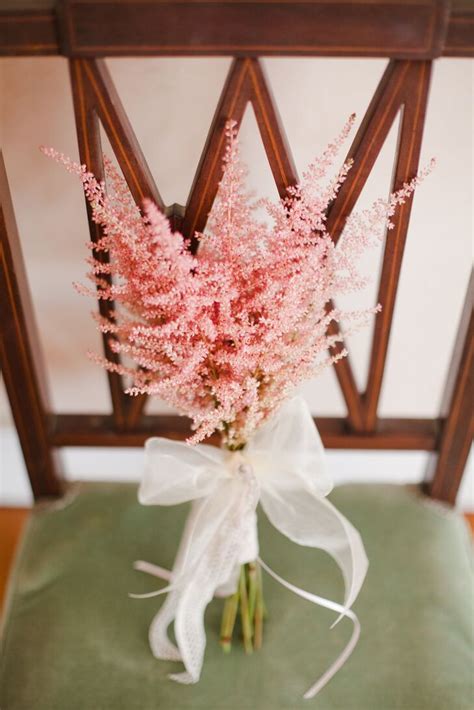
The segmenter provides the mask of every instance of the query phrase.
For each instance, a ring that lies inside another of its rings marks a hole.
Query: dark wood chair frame
[[[391,189],[396,189],[417,172],[433,60],[441,56],[474,56],[474,3],[470,0],[359,0],[349,3],[342,0],[224,0],[70,0],[36,3],[6,1],[0,5],[0,56],[62,55],[69,59],[80,158],[98,177],[104,173],[99,124],[104,128],[135,200],[139,206],[145,196],[151,197],[187,237],[203,229],[220,180],[225,121],[232,116],[239,125],[249,101],[252,105],[279,195],[299,179],[272,94],[259,57],[266,55],[305,56],[386,57],[390,59],[349,151],[355,165],[328,214],[329,227],[336,241],[362,190],[390,128],[400,111],[401,119]],[[56,449],[66,446],[140,446],[151,433],[183,439],[190,429],[186,419],[174,416],[153,416],[144,414],[145,397],[128,398],[120,375],[108,374],[113,412],[107,415],[53,413],[50,405],[29,290],[3,160],[0,166],[0,217],[1,271],[0,275],[1,367],[35,498],[60,495],[63,489]],[[433,419],[381,418],[377,414],[398,284],[411,211],[411,199],[400,210],[385,245],[378,297],[384,308],[376,320],[366,391],[358,393],[349,357],[334,367],[347,407],[347,417],[315,418],[326,447],[357,449],[408,449],[433,452],[424,487],[429,496],[451,503],[455,501],[474,431],[473,402],[473,302],[474,280],[471,276],[439,417]],[[163,56],[230,55],[234,58],[214,116],[186,206],[164,204],[104,62],[104,56]],[[92,241],[101,235],[88,216]],[[103,345],[109,358],[116,358],[106,336]]]

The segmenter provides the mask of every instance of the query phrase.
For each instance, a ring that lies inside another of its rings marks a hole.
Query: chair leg
[[[62,487],[48,433],[48,413],[49,409],[45,370],[43,366],[34,319],[33,311],[11,198],[3,158],[0,152],[0,244],[1,248],[0,271],[0,362],[13,416],[18,433],[30,481],[35,498],[61,495]]]
[[[474,313],[473,309],[474,293],[474,270],[470,279],[445,389],[441,412],[444,422],[441,432],[436,461],[431,462],[427,475],[426,491],[432,497],[454,505],[461,482],[474,433],[474,383],[473,378],[474,356]]]

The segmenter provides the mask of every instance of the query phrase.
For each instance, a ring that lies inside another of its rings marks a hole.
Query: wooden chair
[[[473,56],[473,5],[442,0],[278,1],[69,0],[37,6],[24,0],[20,10],[15,2],[0,4],[0,55],[62,55],[68,58],[81,160],[99,177],[104,172],[99,130],[102,123],[135,200],[151,197],[187,237],[204,228],[220,177],[226,118],[240,119],[251,101],[279,195],[298,180],[296,171],[259,55],[390,57],[389,62],[350,149],[355,165],[328,214],[329,227],[336,240],[363,187],[398,111],[403,107],[392,185],[394,190],[417,171],[432,64],[439,56]],[[1,366],[36,503],[11,578],[0,665],[0,707],[4,710],[104,710],[168,708],[255,708],[259,710],[299,707],[302,691],[341,648],[349,630],[342,624],[330,633],[328,612],[314,611],[268,580],[267,594],[270,611],[265,649],[250,660],[238,651],[224,658],[217,645],[219,602],[212,603],[207,617],[208,647],[202,681],[195,687],[181,687],[165,679],[174,666],[152,659],[145,632],[159,602],[129,600],[127,592],[150,584],[131,569],[138,556],[171,564],[186,509],[145,509],[137,505],[135,487],[127,484],[86,484],[71,487],[62,482],[59,449],[66,446],[141,446],[150,434],[184,438],[189,430],[186,419],[144,414],[145,397],[127,398],[120,375],[108,374],[113,411],[106,415],[54,413],[49,402],[20,245],[3,160],[0,167],[1,309]],[[329,448],[422,450],[434,453],[422,490],[404,486],[352,485],[336,489],[333,500],[362,531],[372,568],[356,608],[364,626],[360,646],[347,665],[313,703],[324,710],[438,710],[472,708],[470,576],[465,528],[453,508],[474,431],[472,408],[473,327],[472,304],[474,283],[471,277],[440,416],[434,419],[379,418],[378,406],[411,207],[411,200],[400,210],[385,247],[378,299],[384,307],[375,324],[366,392],[358,392],[349,357],[334,368],[348,411],[347,417],[315,418],[325,444]],[[103,56],[224,55],[235,55],[217,107],[186,206],[164,204],[103,60]],[[267,560],[303,586],[333,598],[341,598],[340,582],[331,562],[313,551],[297,550],[262,521],[260,533]],[[89,221],[91,239],[100,238],[98,227]],[[110,359],[115,357],[105,336],[104,349]]]

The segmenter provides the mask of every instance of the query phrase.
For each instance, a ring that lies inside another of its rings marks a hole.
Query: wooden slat
[[[429,496],[454,504],[459,488],[474,434],[474,272],[472,272],[460,321],[453,354],[450,363],[442,401],[441,414],[446,416],[442,430],[437,460],[430,465],[427,476]]]
[[[418,62],[392,61],[388,65],[366,112],[346,158],[354,160],[354,166],[329,211],[328,218],[328,229],[336,243],[340,237],[349,214],[353,210],[386,139],[389,131],[401,107],[402,116],[394,175],[391,189],[395,190],[417,173],[431,69],[429,62]],[[338,365],[335,370],[338,377],[351,413],[353,426],[358,430],[374,431],[385,364],[396,293],[412,203],[411,199],[399,209],[395,221],[395,229],[389,232],[386,241],[378,300],[382,305],[382,312],[375,320],[375,325],[367,390],[361,400],[355,389],[355,383],[346,381],[351,375]]]
[[[288,186],[297,184],[299,180],[296,168],[280,117],[261,63],[254,59],[249,64],[249,69],[252,91],[251,99],[261,136],[277,188],[280,197],[286,197]],[[350,358],[347,356],[336,364],[335,371],[347,409],[349,425],[355,432],[363,428],[362,411],[362,401],[357,389]],[[331,349],[331,355],[338,355],[345,347],[345,341],[341,341]],[[328,331],[330,335],[335,335],[338,331],[338,323],[332,322],[329,327]],[[328,307],[332,308],[333,304],[329,302]]]
[[[278,112],[260,62],[255,59],[235,59],[232,64],[217,107],[193,182],[187,203],[182,229],[186,237],[192,238],[195,231],[203,231],[217,191],[219,182],[222,176],[222,161],[225,150],[225,126],[228,119],[233,119],[239,127],[248,103],[251,102],[254,109],[258,126],[278,191],[281,197],[285,196],[288,187],[298,182],[297,172]]]
[[[144,198],[149,198],[164,212],[165,206],[151,173],[145,158],[104,61],[100,60],[80,60],[82,72],[90,87],[95,109],[107,134],[130,190],[137,205],[141,207]]]
[[[346,161],[353,160],[354,165],[328,212],[327,227],[336,245],[340,237],[347,219],[355,206],[398,112],[401,104],[403,83],[409,70],[409,62],[392,61],[388,65],[379,83],[346,157]],[[363,400],[358,391],[350,361],[347,356],[335,365],[335,372],[346,403],[350,425],[354,431],[364,431],[365,423]],[[341,341],[331,351],[331,355],[336,355],[345,347]],[[339,333],[339,325],[333,322],[328,332],[333,335]],[[334,304],[330,303],[327,308],[332,308]]]
[[[363,411],[363,406],[362,399],[358,391],[350,356],[348,353],[345,357],[335,363],[334,370],[342,394],[347,408],[347,421],[352,431],[359,432],[364,430]],[[329,351],[331,356],[338,356],[346,347],[344,341],[338,341]],[[339,333],[339,324],[332,320],[327,330],[327,335],[334,336]],[[330,300],[327,305],[327,310],[332,310],[335,304]]]
[[[339,56],[384,56],[409,58],[402,54],[403,46],[409,41],[416,52],[417,32],[421,28],[418,21],[418,30],[411,21],[410,5],[402,0],[390,2],[391,18],[384,16],[383,2],[375,11],[386,26],[382,29],[394,38],[394,45],[379,41],[380,46],[377,51],[373,19],[367,17],[369,5],[374,12],[374,5],[368,1],[357,21],[340,22],[340,7],[329,7],[330,3],[326,1],[326,11],[334,16],[327,15],[326,26],[320,25],[321,39],[318,45],[318,35],[313,33],[311,37],[311,49],[306,52],[298,46],[299,35],[293,22],[287,22],[284,28],[286,33],[285,44],[278,53],[276,45],[272,52],[285,55],[304,54]],[[3,0],[0,6],[0,56],[16,55],[21,56],[35,55],[68,54],[68,49],[61,46],[60,35],[54,9],[55,0],[43,0],[44,7],[38,8],[35,2],[15,0]],[[440,4],[435,8],[432,49],[429,56],[437,57],[440,51],[443,56],[474,56],[474,6],[471,0],[455,0]],[[133,45],[133,54],[137,56],[156,54],[177,54],[177,49],[167,51],[164,44],[153,51],[153,45],[141,45],[140,38],[136,35],[133,24],[122,23],[120,27],[122,41]],[[177,21],[180,28],[179,40],[185,54],[197,56],[210,53],[196,42],[195,25],[185,27]],[[247,13],[249,18],[246,27],[251,27],[254,43],[262,39],[267,29],[257,13],[257,3],[248,2],[240,11]],[[117,29],[111,30],[99,27],[93,28],[95,34],[108,31],[113,35],[108,47],[105,36],[100,39],[101,51],[96,53],[101,56],[120,52],[117,47]],[[236,54],[235,46],[225,46],[225,36],[220,36],[217,41],[219,53]],[[241,29],[241,46],[238,53],[259,54],[255,49],[246,49],[244,25]],[[88,31],[87,27],[82,29],[82,41],[89,47]],[[357,15],[359,2],[348,3],[352,13]],[[181,2],[174,11],[181,13],[185,2]],[[152,23],[147,30],[155,29],[154,41],[156,41],[156,23]],[[405,31],[401,32],[400,27],[405,16]],[[314,18],[318,19],[317,6],[315,2]],[[452,7],[449,19],[447,10],[449,3]],[[345,38],[343,43],[336,44],[341,37]],[[326,50],[328,36],[331,46]],[[418,19],[422,16],[418,7]],[[292,49],[292,40],[297,45]],[[140,22],[140,16],[133,20]],[[389,21],[398,18],[395,23]],[[95,53],[89,48],[88,53]],[[136,10],[135,15],[141,14]]]
[[[151,2],[136,0],[65,0],[59,7],[59,24],[63,51],[67,56],[144,55],[235,55],[244,56],[263,55],[389,56],[402,58],[423,59],[440,56],[448,20],[448,0],[377,0],[302,0],[263,0],[251,2],[247,0],[194,0],[186,2],[171,0],[158,0]]]
[[[162,211],[166,212],[166,208],[121,101],[104,60],[79,60],[83,79],[87,83],[94,109],[105,130],[129,188],[137,205],[140,209],[145,198],[151,199]],[[133,426],[142,413],[147,398],[143,395],[133,398],[127,398],[123,400],[124,415],[125,419],[124,425],[128,427]]]
[[[411,63],[403,61],[390,61],[379,83],[361,123],[346,157],[346,161],[353,160],[354,164],[340,190],[328,213],[327,228],[336,244],[344,227],[347,218],[354,208],[368,178],[401,106],[403,93],[403,87],[410,70]]]
[[[61,484],[57,469],[57,463],[50,448],[46,412],[49,407],[46,371],[43,364],[25,268],[2,154],[0,153],[0,323],[0,362],[13,416],[17,430],[34,496],[55,496],[61,493]]]
[[[115,429],[111,417],[106,415],[90,415],[62,414],[51,417],[51,444],[55,446],[142,446],[149,436],[163,436],[178,440],[183,440],[192,434],[188,418],[172,415],[144,416],[133,430],[119,432]],[[358,449],[398,449],[435,451],[439,428],[439,421],[428,419],[380,419],[375,433],[360,433],[351,431],[345,418],[332,418],[316,417],[315,422],[320,432],[324,445],[329,448]],[[218,437],[214,436],[205,443],[219,444]]]
[[[375,320],[374,331],[367,387],[364,399],[364,422],[367,432],[375,429],[378,404],[381,390],[396,297],[410,217],[413,197],[409,197],[403,205],[399,206],[393,220],[395,227],[386,234],[382,271],[377,301],[382,304],[382,310]],[[396,190],[417,174],[424,126],[431,72],[431,62],[416,62],[409,65],[403,83],[403,110],[397,150],[397,156],[391,190]]]
[[[253,59],[248,62],[248,68],[251,93],[250,97],[264,147],[278,192],[281,197],[286,197],[288,187],[298,184],[298,175],[294,161],[280,117],[279,113],[261,63],[258,59]]]
[[[42,8],[34,8],[30,2],[26,7],[21,7],[19,1],[8,3],[3,2],[0,6],[0,56],[39,56],[56,55],[60,53],[55,14],[52,1],[50,7]]]
[[[219,100],[189,195],[182,227],[184,235],[193,240],[193,251],[197,246],[193,239],[194,233],[203,231],[217,191],[219,182],[222,176],[222,161],[225,150],[225,126],[228,119],[233,119],[239,127],[248,103],[252,103],[266,152],[279,194],[284,196],[288,187],[298,181],[296,169],[281,122],[260,62],[254,59],[235,59],[232,64]]]
[[[248,76],[249,60],[235,59],[232,63],[214,115],[195,175],[188,199],[182,226],[182,232],[185,237],[191,239],[192,251],[196,251],[197,243],[194,238],[195,231],[202,232],[217,192],[219,182],[222,176],[222,160],[224,156],[226,144],[225,135],[226,122],[230,119],[235,120],[238,128],[250,97],[249,80]]]
[[[104,180],[104,170],[100,134],[99,120],[94,107],[94,99],[85,75],[82,60],[71,60],[70,65],[71,84],[76,122],[80,159],[95,176],[99,180]],[[107,372],[108,379],[115,422],[118,428],[124,428],[126,424],[126,403],[122,378],[118,373]],[[91,240],[95,243],[102,237],[102,229],[93,222],[90,204],[85,199],[88,217],[90,236]],[[109,347],[112,339],[109,334],[103,334],[104,356],[110,361],[116,364],[120,364],[120,357]],[[113,301],[99,300],[98,307],[102,316],[109,318],[115,306]],[[109,259],[108,253],[102,250],[93,252],[98,261],[108,263]],[[109,275],[104,275],[104,279],[110,283]]]
[[[251,100],[267,156],[280,197],[285,197],[289,186],[298,183],[299,179],[295,165],[269,84],[259,60],[252,60],[249,64],[252,92]],[[363,430],[362,401],[357,389],[350,358],[347,356],[335,365],[335,372],[347,409],[348,414],[347,421],[353,431]],[[339,341],[331,350],[331,355],[337,355],[346,347],[344,341]],[[338,324],[332,321],[328,329],[328,334],[335,335],[338,331]],[[334,304],[329,303],[327,308],[332,309]]]
[[[462,57],[474,57],[474,2],[471,0],[455,0],[452,4],[447,33],[443,49],[443,56]]]
[[[126,427],[132,429],[136,426],[144,412],[146,404],[148,400],[148,394],[141,394],[129,398],[127,409],[126,422]]]

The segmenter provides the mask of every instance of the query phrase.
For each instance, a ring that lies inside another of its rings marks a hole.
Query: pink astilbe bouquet
[[[228,122],[223,175],[205,234],[196,234],[200,247],[194,256],[182,234],[172,231],[168,220],[149,199],[139,212],[124,181],[110,161],[105,161],[107,188],[85,169],[52,149],[43,151],[80,177],[96,223],[101,226],[103,235],[99,242],[91,245],[91,278],[98,290],[78,286],[79,291],[116,302],[121,307],[107,318],[96,315],[100,331],[112,334],[111,347],[138,367],[118,365],[96,355],[92,357],[106,368],[131,378],[128,393],[155,395],[192,418],[195,432],[189,442],[197,443],[218,430],[228,448],[239,448],[300,383],[346,354],[329,357],[327,351],[343,336],[327,334],[330,321],[343,321],[347,332],[359,329],[379,307],[353,313],[327,307],[336,296],[364,288],[365,282],[356,265],[363,252],[380,241],[384,226],[390,227],[395,208],[408,198],[431,166],[388,199],[376,201],[369,210],[349,216],[337,247],[326,229],[326,215],[352,164],[346,163],[332,181],[326,176],[355,119],[352,115],[339,136],[307,170],[300,185],[290,188],[286,197],[275,204],[268,201],[253,202],[245,187],[246,171],[241,163],[235,123]],[[256,217],[263,204],[270,218],[268,223]],[[109,253],[110,263],[104,263],[96,257],[102,250]]]

